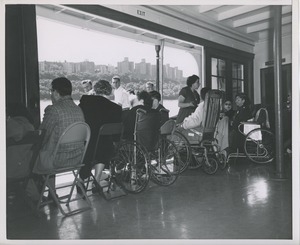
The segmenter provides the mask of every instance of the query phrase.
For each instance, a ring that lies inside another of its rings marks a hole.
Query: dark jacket
[[[122,107],[102,96],[90,95],[83,95],[80,101],[79,107],[83,110],[86,123],[90,126],[91,132],[91,136],[90,140],[85,157],[84,162],[88,168],[82,171],[81,172],[81,177],[86,178],[87,176],[82,177],[82,175],[87,175],[95,163],[103,163],[107,165],[114,154],[114,149],[112,139],[108,136],[102,136],[99,141],[98,145],[97,150],[95,149],[99,130],[102,125],[108,123],[116,123],[122,121]]]
[[[238,131],[238,125],[242,122],[244,122],[248,120],[252,117],[252,114],[250,108],[244,106],[239,108],[238,109],[235,114],[233,118],[233,121],[232,126],[234,130]]]

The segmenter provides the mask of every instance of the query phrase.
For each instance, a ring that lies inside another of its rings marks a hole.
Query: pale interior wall
[[[254,76],[254,104],[260,104],[261,102],[261,95],[260,74],[260,69],[268,67],[270,67],[265,65],[265,62],[269,61],[273,61],[273,42],[274,41],[270,40],[268,41],[260,42],[255,44],[254,51],[255,56],[254,61],[254,72],[253,70]],[[284,64],[282,65],[292,63],[292,37],[291,35],[287,35],[282,37],[282,56],[285,60]]]

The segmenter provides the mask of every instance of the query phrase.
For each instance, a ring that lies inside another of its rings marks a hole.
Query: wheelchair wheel
[[[222,170],[226,168],[226,158],[225,154],[224,154],[221,152],[220,151],[217,155],[218,165]]]
[[[187,169],[191,159],[191,150],[190,145],[187,138],[180,132],[178,131],[174,131],[174,133],[170,136],[170,140],[176,145],[181,160],[181,164],[179,172],[181,173],[185,171]]]
[[[192,154],[191,154],[192,156],[189,164],[187,168],[192,170],[200,168],[203,164],[204,157],[203,152],[203,150],[198,147],[200,146],[195,147],[191,148],[192,150]]]
[[[149,181],[150,177],[148,164],[147,159],[147,155],[140,145],[133,141],[126,141],[122,142],[118,148],[117,153],[115,159],[116,168],[115,170],[117,178],[118,184],[126,191],[130,193],[138,193],[143,191],[146,187]]]
[[[249,132],[246,136],[246,138],[244,144],[244,150],[247,158],[256,163],[266,163],[270,162],[274,159],[275,153],[275,137],[273,133],[268,130],[259,128],[258,128]]]
[[[215,173],[216,173],[217,169],[218,169],[218,165],[217,160],[211,157],[208,157],[208,161],[204,160],[203,167],[204,172],[211,175]]]
[[[151,180],[156,184],[164,186],[168,186],[174,183],[178,177],[180,169],[180,159],[179,154],[176,147],[174,143],[167,139],[160,139],[158,149],[152,157],[151,164]]]

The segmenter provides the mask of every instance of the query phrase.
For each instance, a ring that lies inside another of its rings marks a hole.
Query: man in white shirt
[[[123,110],[127,110],[130,109],[130,105],[129,94],[124,88],[120,86],[120,77],[118,76],[114,76],[112,79],[112,87],[114,88],[113,92],[114,96],[114,102],[120,105],[121,105]]]
[[[190,116],[186,117],[181,125],[182,128],[186,129],[190,129],[195,128],[200,126],[203,120],[204,108],[204,102],[206,93],[211,89],[205,87],[203,88],[202,88],[200,92],[201,100],[196,109]]]

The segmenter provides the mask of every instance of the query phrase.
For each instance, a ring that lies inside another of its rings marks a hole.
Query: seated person
[[[72,84],[66,77],[60,77],[53,80],[51,84],[51,94],[52,104],[46,107],[42,123],[39,129],[45,129],[46,131],[43,143],[33,172],[37,172],[58,167],[74,165],[76,163],[80,163],[84,147],[84,143],[66,144],[60,148],[55,160],[53,154],[60,137],[67,127],[76,122],[84,122],[84,116],[82,110],[74,102],[71,96],[72,92]],[[55,186],[55,175],[50,181],[53,186]],[[48,199],[52,197],[48,195]]]
[[[83,80],[81,83],[84,90],[85,94],[89,95],[93,95],[94,94],[93,85],[92,81],[90,80]]]
[[[156,90],[154,88],[154,84],[150,81],[149,80],[146,84],[146,90],[149,94],[150,92]]]
[[[128,91],[129,95],[130,107],[131,108],[139,104],[138,101],[136,94],[134,90],[135,89],[129,89]]]
[[[12,139],[16,141],[20,141],[29,131],[33,131],[34,129],[34,125],[33,127],[34,122],[32,117],[27,109],[24,104],[18,103],[8,103],[6,110],[6,138],[8,139]]]
[[[179,126],[185,129],[190,129],[198,127],[201,125],[203,119],[204,107],[204,102],[205,96],[208,91],[210,91],[210,89],[206,87],[205,87],[200,90],[201,101],[194,112],[189,116],[183,120],[183,123]]]
[[[157,113],[157,111],[153,109],[152,108],[152,101],[151,97],[149,93],[145,91],[137,92],[137,96],[138,104],[130,109],[126,116],[124,117],[123,122],[124,127],[123,138],[126,139],[133,140],[134,136],[134,132],[136,117],[136,112],[138,109],[142,109],[146,111],[147,112],[153,113]]]
[[[229,141],[228,137],[233,118],[234,112],[232,108],[232,104],[230,100],[225,100],[225,102],[223,104],[223,108],[221,113],[220,114],[220,119],[217,123],[215,133],[215,135],[214,135],[217,141],[216,141],[221,151],[229,147]]]
[[[237,106],[237,110],[234,115],[232,123],[232,127],[230,128],[229,137],[229,151],[234,151],[238,148],[241,153],[243,150],[243,144],[245,139],[245,135],[243,135],[240,131],[239,133],[238,126],[239,126],[241,122],[245,122],[251,118],[252,118],[251,108],[251,104],[249,99],[247,95],[244,93],[238,93],[235,98],[235,102]]]
[[[229,100],[225,100],[224,104],[223,102],[223,107],[221,112],[220,115],[220,119],[221,119],[225,116],[227,116],[230,122],[232,122],[233,118],[235,112],[232,107],[232,102]]]
[[[151,91],[149,93],[152,99],[152,109],[154,109],[160,112],[161,114],[161,125],[163,125],[168,119],[169,121],[169,111],[160,103],[161,99],[161,94],[157,91]]]
[[[90,126],[91,132],[91,136],[89,144],[85,155],[84,162],[85,166],[80,171],[80,176],[83,180],[90,176],[92,168],[96,169],[95,170],[95,176],[96,180],[100,185],[101,176],[102,172],[105,167],[109,168],[110,161],[113,156],[114,152],[114,146],[111,138],[107,136],[103,136],[99,141],[94,158],[94,154],[96,146],[98,135],[99,130],[102,125],[108,123],[117,123],[122,121],[122,107],[108,99],[112,92],[112,87],[108,81],[104,80],[99,80],[93,87],[95,95],[83,95],[80,101],[79,107],[83,110],[86,123]]]
[[[32,145],[29,140],[29,142],[25,144],[15,144],[21,141],[28,133],[34,131],[34,122],[32,117],[26,107],[21,103],[8,103],[6,109],[6,137],[7,141],[6,154],[6,176],[8,179],[13,178],[20,178],[29,176],[31,169],[31,160],[33,153]],[[33,200],[39,200],[39,193],[37,189],[32,189],[35,188],[34,182],[30,180],[26,187],[26,192],[29,197]]]

